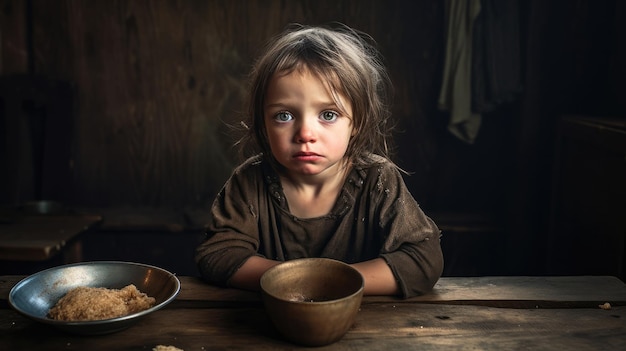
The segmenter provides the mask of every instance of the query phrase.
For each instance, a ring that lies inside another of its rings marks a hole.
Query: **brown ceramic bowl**
[[[263,300],[267,313],[277,330],[288,340],[295,343],[308,346],[321,346],[333,343],[341,339],[352,326],[360,307],[363,294],[364,281],[362,276],[357,270],[342,262],[330,259],[320,258],[305,258],[285,262],[271,268],[262,276],[260,281]]]

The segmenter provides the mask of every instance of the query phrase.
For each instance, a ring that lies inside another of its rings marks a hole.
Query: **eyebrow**
[[[328,108],[336,109],[341,111],[342,110],[340,107],[337,103],[333,101],[328,101],[330,102],[322,102],[315,105],[319,108],[327,109]],[[287,103],[278,102],[274,103],[265,104],[263,108],[284,108],[288,109],[292,106],[291,105]]]
[[[266,104],[265,103],[264,108],[268,108],[283,107],[287,105],[280,103],[272,103],[270,104]]]

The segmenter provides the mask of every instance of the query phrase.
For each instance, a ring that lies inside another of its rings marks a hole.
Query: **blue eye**
[[[333,111],[325,111],[321,113],[320,117],[323,121],[328,122],[333,122],[337,119],[339,115],[335,112]]]
[[[287,122],[293,119],[293,117],[290,113],[286,112],[280,112],[275,115],[274,119],[279,122]]]

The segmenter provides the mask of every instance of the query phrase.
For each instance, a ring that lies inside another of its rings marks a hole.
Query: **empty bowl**
[[[306,346],[321,346],[333,343],[341,339],[353,325],[361,304],[364,282],[362,275],[355,269],[347,264],[339,261],[325,258],[305,258],[285,262],[271,268],[262,276],[260,281],[263,303],[270,318],[277,330],[289,341]]]

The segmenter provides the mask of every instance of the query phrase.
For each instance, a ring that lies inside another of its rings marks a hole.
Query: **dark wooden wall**
[[[183,206],[203,204],[212,198],[234,166],[231,146],[233,141],[226,124],[236,124],[240,117],[246,75],[261,45],[289,23],[320,23],[340,21],[369,33],[380,42],[397,85],[397,114],[411,120],[411,133],[422,139],[430,134],[414,127],[427,122],[425,115],[432,108],[441,57],[441,5],[437,2],[319,1],[33,1],[32,6],[33,73],[71,82],[77,87],[73,164],[73,204],[105,206],[132,205],[159,206]],[[4,20],[9,20],[3,32],[3,74],[24,73],[27,67],[27,36],[24,32],[25,1],[3,1]],[[427,154],[420,143],[413,146],[418,156]],[[412,26],[406,26],[415,15],[421,19]]]
[[[68,82],[73,88],[72,108],[71,151],[58,167],[67,171],[70,182],[51,183],[48,189],[66,189],[60,199],[71,206],[102,208],[206,208],[236,163],[228,124],[236,124],[240,117],[246,75],[262,43],[290,23],[318,24],[338,20],[372,35],[379,44],[395,85],[394,111],[400,132],[396,137],[398,163],[412,174],[406,182],[423,209],[437,217],[450,234],[445,242],[449,266],[463,268],[463,257],[484,262],[482,268],[465,273],[541,273],[548,248],[541,244],[547,232],[550,204],[551,168],[558,117],[564,113],[626,116],[624,3],[618,0],[521,1],[524,93],[517,101],[486,115],[476,144],[464,144],[446,131],[447,115],[437,110],[444,55],[444,1],[434,0],[246,0],[56,0],[0,0],[0,72],[2,79],[40,77],[55,82]],[[33,197],[35,191],[22,184],[18,194],[13,185],[4,190],[2,203],[16,205]],[[7,185],[15,177],[0,178]],[[23,173],[35,172],[22,164]],[[4,162],[16,162],[14,157],[5,157]]]

